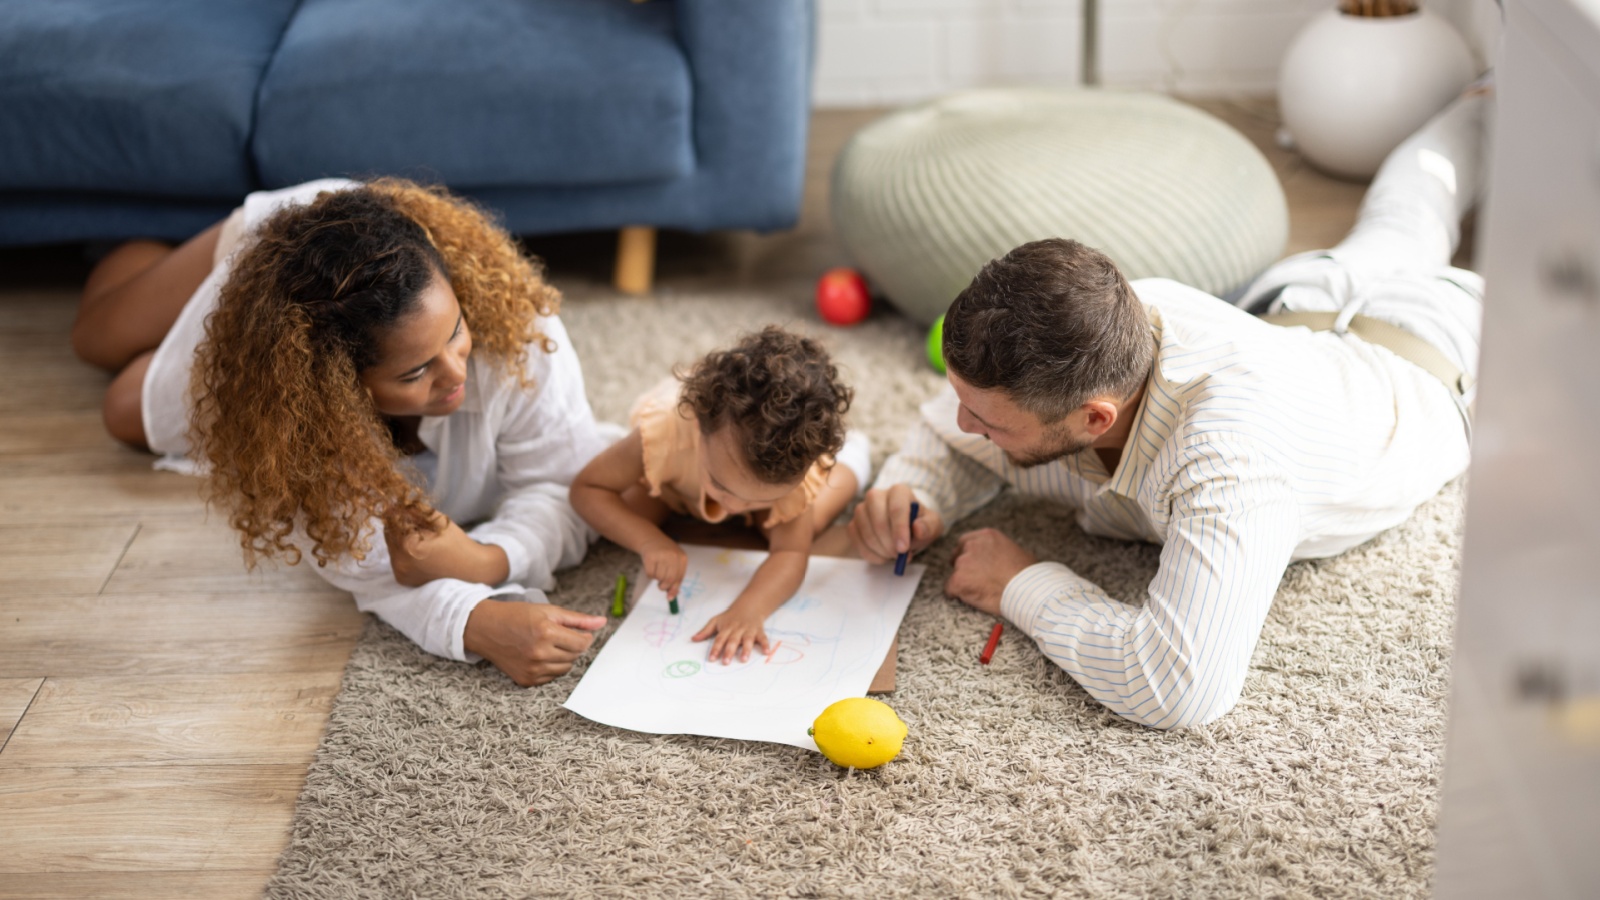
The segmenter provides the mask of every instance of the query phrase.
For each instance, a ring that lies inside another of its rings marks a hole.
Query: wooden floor
[[[0,501],[0,897],[246,897],[258,895],[287,837],[292,808],[362,621],[348,596],[330,590],[306,568],[246,574],[233,536],[206,514],[192,479],[150,470],[150,458],[119,447],[102,432],[97,406],[107,378],[73,360],[66,340],[85,266],[78,250],[0,252]],[[826,207],[827,172],[841,143],[876,113],[843,110],[815,116],[805,210],[799,228],[779,235],[663,236],[657,287],[702,290],[805,279],[846,260],[831,236]],[[1293,212],[1290,251],[1331,245],[1350,227],[1362,187],[1321,177],[1272,144],[1275,112],[1270,101],[1202,102],[1260,144],[1283,178]],[[612,237],[590,235],[532,241],[573,303],[605,293]]]

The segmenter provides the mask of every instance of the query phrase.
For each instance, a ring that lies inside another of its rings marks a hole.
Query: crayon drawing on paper
[[[753,649],[749,661],[725,664],[706,660],[712,641],[693,642],[689,639],[739,595],[766,553],[685,545],[690,563],[679,593],[680,614],[670,614],[665,596],[653,582],[595,659],[564,707],[595,721],[635,731],[664,734],[690,734],[774,742],[815,750],[806,730],[821,711],[837,699],[864,695],[889,649],[924,569],[911,565],[902,578],[894,576],[890,566],[872,566],[862,561],[812,556],[804,582],[794,596],[765,621],[768,650]]]

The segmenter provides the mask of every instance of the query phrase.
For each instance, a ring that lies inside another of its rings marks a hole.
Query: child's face
[[[738,432],[731,426],[724,426],[711,434],[703,436],[701,460],[703,491],[732,515],[769,508],[798,487],[803,478],[789,483],[775,485],[764,482],[749,472]]]

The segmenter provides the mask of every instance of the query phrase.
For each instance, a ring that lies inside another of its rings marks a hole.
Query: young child
[[[827,528],[870,476],[866,435],[844,432],[843,417],[853,397],[818,342],[771,325],[729,349],[711,353],[679,379],[668,380],[638,399],[630,416],[631,433],[593,459],[571,485],[570,500],[577,512],[604,536],[642,556],[645,571],[672,599],[677,596],[687,565],[686,553],[660,527],[669,514],[688,515],[713,524],[739,514],[760,527],[768,538],[769,555],[736,600],[691,638],[697,642],[716,637],[707,659],[748,661],[752,647],[768,650],[763,621],[796,592],[804,578],[813,538]]]

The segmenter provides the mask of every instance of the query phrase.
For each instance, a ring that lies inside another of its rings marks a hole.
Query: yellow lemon
[[[822,712],[808,731],[823,754],[838,766],[860,769],[874,768],[891,760],[899,753],[908,730],[907,726],[888,705],[871,698],[855,697],[834,702]]]

